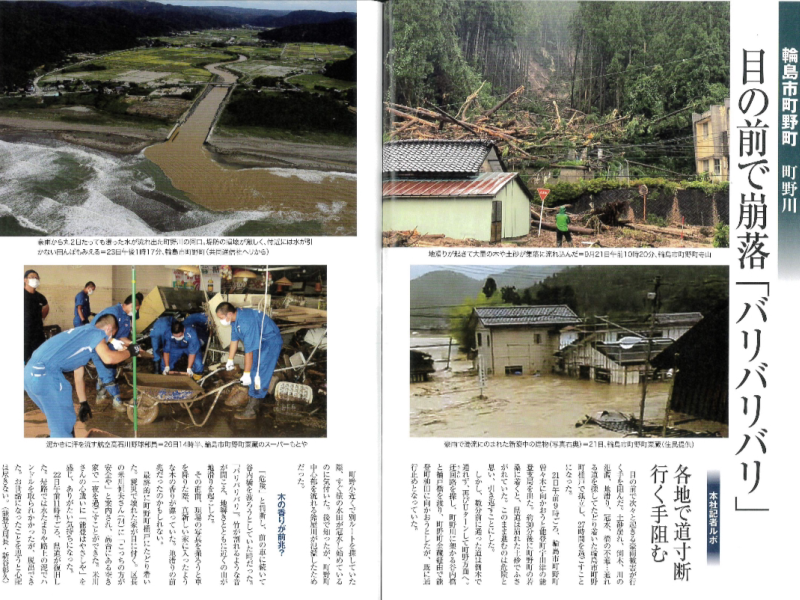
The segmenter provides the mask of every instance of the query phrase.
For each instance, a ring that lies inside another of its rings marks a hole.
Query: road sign
[[[543,203],[550,191],[549,189],[537,188],[537,191],[539,195]]]

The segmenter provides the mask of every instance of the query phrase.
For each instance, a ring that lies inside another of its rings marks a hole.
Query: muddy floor
[[[543,230],[539,236],[535,223],[532,223],[530,233],[526,236],[507,239],[496,243],[467,239],[457,239],[444,237],[434,232],[414,232],[383,231],[382,242],[384,247],[479,247],[512,248],[520,247],[531,248],[557,248],[556,232]],[[713,238],[707,235],[703,241],[684,239],[669,235],[635,230],[621,227],[611,230],[605,231],[598,235],[572,235],[573,241],[571,247],[564,242],[563,250],[585,250],[595,248],[712,248]],[[700,230],[709,228],[686,228],[693,236],[701,237]]]
[[[500,376],[488,378],[482,400],[478,379],[473,371],[435,373],[430,381],[410,384],[410,435],[422,437],[519,437],[550,438],[625,437],[633,434],[611,431],[591,424],[575,427],[588,416],[604,410],[620,411],[638,418],[642,387],[637,385],[621,386],[552,375],[538,377],[530,376]],[[677,427],[679,438],[697,435],[727,436],[727,425],[697,419],[677,413],[671,413],[670,426]],[[665,382],[651,382],[648,386],[644,425],[661,426],[663,422],[669,384]]]
[[[326,413],[324,406],[312,415],[308,415],[298,422],[287,422],[275,418],[274,411],[275,402],[269,397],[263,405],[257,419],[245,421],[233,419],[236,409],[225,407],[222,396],[217,403],[207,423],[202,427],[194,427],[186,410],[178,405],[160,405],[158,417],[153,423],[139,426],[138,437],[147,438],[274,438],[285,437],[298,438],[327,437]],[[85,425],[78,422],[76,426],[76,437],[84,437],[89,429],[99,430],[115,436],[129,438],[134,436],[133,425],[125,413],[115,412],[108,397],[98,402],[96,398],[95,381],[86,379],[87,397],[94,415]],[[46,419],[25,393],[24,401],[25,421],[25,437],[43,437],[47,435]],[[198,423],[202,422],[214,400],[213,396],[194,405],[194,418]],[[132,388],[123,382],[120,387],[122,399],[128,402],[132,397]],[[77,414],[78,402],[73,383],[73,398]],[[203,387],[213,389],[217,386],[212,383]],[[72,374],[66,374],[67,379],[72,383]]]

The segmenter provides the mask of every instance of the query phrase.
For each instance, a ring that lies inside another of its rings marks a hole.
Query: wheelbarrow
[[[185,408],[194,426],[203,427],[210,417],[219,399],[221,392],[227,388],[240,382],[237,380],[231,381],[209,391],[205,391],[200,384],[205,378],[200,383],[185,375],[166,375],[139,373],[137,377],[138,403],[138,425],[146,425],[154,422],[158,415],[160,404],[177,404]],[[216,395],[203,420],[199,423],[195,420],[192,410],[193,405],[212,395]],[[132,404],[127,406],[127,416],[133,423],[134,417],[134,408]]]

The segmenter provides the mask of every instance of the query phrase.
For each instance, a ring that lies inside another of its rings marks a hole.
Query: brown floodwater
[[[641,386],[607,384],[552,375],[539,377],[529,376],[501,376],[488,378],[484,393],[485,399],[481,399],[478,377],[445,373],[435,375],[431,381],[410,384],[410,436],[441,437],[462,437],[539,438],[622,437],[627,434],[607,430],[595,425],[574,426],[588,416],[603,410],[616,410],[638,418],[641,395]],[[662,425],[669,386],[668,382],[650,382],[644,414],[646,424]],[[671,423],[687,421],[679,426],[687,431],[728,433],[726,426],[673,413]]]
[[[228,87],[215,85],[197,106],[192,114],[173,134],[169,140],[147,148],[144,153],[148,159],[158,165],[176,188],[186,193],[193,202],[213,210],[240,210],[267,211],[282,221],[320,221],[325,234],[354,234],[356,229],[356,182],[354,176],[347,174],[295,169],[235,168],[220,164],[203,144],[216,118],[218,109],[227,95]],[[232,73],[219,69],[220,63],[205,67],[227,84],[233,84],[237,78]],[[246,58],[240,55],[240,62]]]

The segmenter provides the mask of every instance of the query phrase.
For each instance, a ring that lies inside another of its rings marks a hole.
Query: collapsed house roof
[[[621,344],[620,342],[608,343],[597,342],[594,346],[596,350],[613,361],[621,365],[630,365],[643,364],[646,362],[648,353],[648,344],[646,340],[642,340],[633,344]],[[650,350],[650,359],[651,361],[662,352],[676,342],[669,338],[653,338]]]
[[[659,328],[670,327],[679,327],[683,326],[691,328],[703,319],[703,315],[699,312],[686,312],[682,313],[657,313],[655,316],[655,326]],[[627,329],[637,329],[643,332],[649,328],[650,324],[649,317],[643,317],[635,322],[625,321],[621,324],[609,322],[603,322],[591,324],[586,324],[577,330],[586,333],[604,331],[617,331]]]
[[[703,316],[700,312],[686,312],[684,313],[660,313],[655,315],[655,323],[659,326],[670,326],[687,325],[691,326],[702,320]]]
[[[506,326],[544,326],[578,324],[582,321],[567,305],[546,305],[542,306],[519,306],[497,307],[474,307],[474,314],[483,326],[487,327]]]
[[[499,154],[494,143],[488,140],[410,140],[389,142],[383,145],[383,174],[446,174],[477,175],[492,149],[499,161]]]

